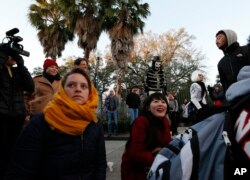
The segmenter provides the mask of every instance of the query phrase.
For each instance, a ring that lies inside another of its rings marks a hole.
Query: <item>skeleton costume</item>
[[[166,78],[164,77],[164,73],[162,69],[160,58],[159,56],[153,56],[152,63],[152,67],[147,71],[145,76],[144,78],[145,92],[149,95],[153,93],[158,92],[165,94],[167,90]]]

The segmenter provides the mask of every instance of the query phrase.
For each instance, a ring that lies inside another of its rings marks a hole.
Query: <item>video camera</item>
[[[5,51],[7,51],[8,55],[12,55],[10,54],[15,53],[26,56],[28,57],[30,54],[29,52],[24,50],[23,47],[23,45],[19,44],[23,39],[22,37],[18,36],[13,36],[19,32],[19,30],[18,28],[14,28],[6,32],[6,37],[3,39],[8,39],[8,41],[9,42],[0,44],[0,50]]]

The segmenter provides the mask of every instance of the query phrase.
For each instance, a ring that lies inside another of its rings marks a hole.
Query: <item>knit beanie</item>
[[[44,70],[45,70],[50,66],[54,65],[58,67],[58,65],[55,60],[51,59],[45,59],[43,66]]]

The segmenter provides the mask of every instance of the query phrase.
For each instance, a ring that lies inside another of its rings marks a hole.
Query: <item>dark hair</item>
[[[87,64],[88,66],[88,63],[86,59],[84,58],[79,58],[81,57],[77,58],[74,62],[74,65],[80,65],[81,61],[85,61]]]
[[[216,34],[216,38],[219,34],[223,34],[227,37],[225,32],[222,30],[218,31]]]
[[[165,95],[164,95],[161,93],[154,93],[152,94],[145,99],[142,110],[142,115],[144,115],[148,118],[149,115],[153,116],[152,114],[149,110],[150,105],[152,101],[156,99],[157,100],[163,100],[167,103],[166,104],[168,103],[166,98]]]
[[[156,146],[154,145],[158,143],[157,140],[157,134],[159,129],[164,129],[163,122],[164,121],[158,120],[160,118],[155,117],[149,110],[150,105],[153,100],[163,100],[168,104],[166,97],[161,93],[154,93],[145,98],[144,104],[143,102],[142,116],[145,116],[149,122],[149,127],[147,130],[146,144],[146,148],[149,149]],[[131,140],[131,135],[126,145],[126,147],[127,147]]]
[[[149,111],[150,105],[153,100],[163,100],[168,104],[166,97],[166,96],[161,93],[153,93],[145,99],[142,111],[142,115],[143,115],[148,119],[149,123],[150,124],[148,129],[147,130],[146,147],[149,149],[153,148],[158,142],[157,136],[159,129],[163,129],[164,128],[163,121],[156,117]],[[167,107],[168,109],[168,106]]]
[[[73,74],[80,74],[86,78],[88,85],[90,94],[91,92],[91,82],[90,78],[86,72],[82,69],[78,67],[76,67],[70,70],[70,71],[66,73],[62,79],[61,83],[63,88],[65,84],[68,77],[69,76]]]

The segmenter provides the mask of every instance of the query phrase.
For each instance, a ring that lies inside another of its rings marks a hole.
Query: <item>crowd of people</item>
[[[32,78],[24,64],[22,57],[16,52],[1,48],[0,53],[0,108],[1,124],[0,129],[2,146],[0,175],[0,179],[12,180],[17,179],[106,179],[106,171],[107,165],[103,126],[97,117],[98,93],[93,83],[89,72],[88,61],[83,58],[77,58],[74,63],[74,67],[61,78],[58,65],[55,59],[48,58],[44,60],[42,74]],[[225,54],[218,63],[218,71],[221,83],[206,87],[204,80],[205,73],[199,69],[195,70],[191,75],[190,98],[183,99],[183,103],[179,104],[175,92],[167,92],[167,83],[161,65],[160,56],[153,56],[152,65],[146,73],[144,81],[145,93],[139,93],[142,89],[133,86],[125,99],[130,119],[129,123],[130,127],[129,137],[121,159],[121,180],[146,179],[150,168],[154,161],[157,154],[173,140],[180,133],[176,130],[181,120],[187,127],[196,124],[213,115],[227,110],[231,105],[231,89],[236,83],[240,87],[239,81],[248,77],[250,62],[250,45],[240,46],[238,42],[236,33],[232,30],[227,29],[216,32],[216,45]],[[104,101],[104,110],[106,114],[108,138],[115,135],[119,132],[119,121],[118,109],[121,101],[112,88]],[[249,146],[245,146],[243,150],[237,152],[243,153],[236,162],[240,164],[241,158],[249,158]],[[250,89],[244,84],[245,89],[236,89],[236,91],[244,91],[244,96],[249,95]],[[213,102],[212,106],[208,105],[207,100],[209,96]],[[235,141],[237,150],[243,146],[238,147],[237,142],[242,144],[242,140]],[[249,130],[244,137],[249,137]],[[244,69],[239,78],[237,75]]]

